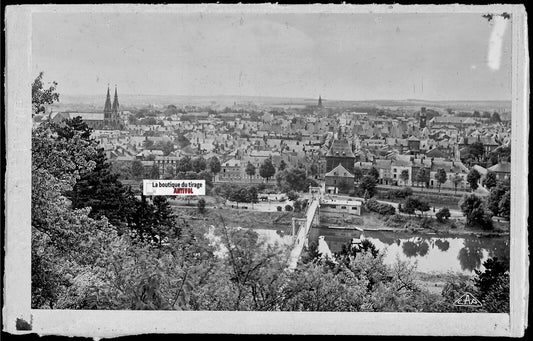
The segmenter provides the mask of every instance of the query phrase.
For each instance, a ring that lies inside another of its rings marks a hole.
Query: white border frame
[[[68,5],[10,6],[6,8],[6,119],[7,161],[6,184],[6,245],[3,320],[6,331],[16,334],[34,333],[79,336],[106,337],[144,333],[185,333],[318,334],[413,335],[449,335],[522,336],[527,322],[528,277],[527,230],[528,200],[527,176],[528,172],[529,94],[529,58],[527,46],[527,20],[524,5],[491,5],[483,6],[461,5],[406,5],[317,5],[283,6],[267,4],[259,5],[205,5]],[[139,311],[108,311],[34,310],[30,308],[31,296],[31,218],[31,133],[31,101],[29,87],[31,83],[31,42],[32,13],[43,12],[88,12],[187,12],[191,13],[212,12],[263,13],[267,12],[288,13],[417,13],[510,13],[512,17],[513,52],[512,155],[511,263],[511,314],[395,313],[255,312]],[[32,324],[32,331],[20,331],[15,328],[17,317]]]

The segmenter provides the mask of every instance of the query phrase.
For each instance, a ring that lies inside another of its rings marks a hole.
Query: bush
[[[444,218],[445,219],[447,220],[451,215],[449,209],[445,207],[445,208],[440,209],[436,214],[436,218],[439,222],[443,222]]]
[[[288,199],[292,201],[295,201],[299,196],[297,195],[299,194],[294,191],[289,191],[287,194]]]
[[[282,211],[282,207],[281,206],[277,206],[277,211]]]
[[[392,205],[388,204],[380,203],[374,199],[368,199],[366,203],[366,208],[371,211],[373,211],[380,214],[387,215],[392,215],[396,213],[396,210]]]
[[[409,218],[404,216],[395,214],[396,215],[391,215],[386,221],[387,226],[396,227],[403,227],[405,224],[409,219]]]
[[[294,208],[290,205],[286,205],[285,207],[285,211],[292,211],[293,209]]]
[[[394,189],[387,191],[384,197],[390,199],[402,199],[412,195],[413,193],[412,189],[409,187],[405,187],[401,189]]]

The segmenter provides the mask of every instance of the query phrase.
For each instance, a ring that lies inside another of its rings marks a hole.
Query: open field
[[[276,229],[289,232],[292,228],[292,217],[303,217],[304,213],[286,212],[267,212],[249,211],[242,209],[209,209],[208,207],[202,215],[195,206],[188,208],[180,206],[181,207],[173,207],[174,212],[179,219],[183,219],[193,226],[204,226],[217,225],[223,223],[230,227],[239,227],[269,229]]]

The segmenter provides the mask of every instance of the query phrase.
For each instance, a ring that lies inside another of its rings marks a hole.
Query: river
[[[321,228],[312,228],[310,232],[310,240],[318,240],[318,236],[323,236],[326,243],[332,252],[339,252],[344,244],[349,243],[354,237],[368,239],[381,251],[385,252],[385,264],[394,264],[397,258],[403,261],[416,262],[418,271],[428,273],[446,273],[450,271],[470,275],[477,269],[483,270],[482,263],[490,257],[509,258],[509,236],[495,237],[455,236],[443,236],[375,231],[361,231]],[[268,242],[289,245],[292,240],[290,232],[262,229],[253,229]]]

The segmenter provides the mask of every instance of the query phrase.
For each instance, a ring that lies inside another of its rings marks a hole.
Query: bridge
[[[308,203],[306,213],[306,218],[293,218],[292,223],[292,229],[294,241],[288,260],[288,269],[293,270],[295,269],[304,247],[308,245],[308,236],[311,226],[318,225],[319,221],[318,211],[320,200],[320,187],[310,187],[310,191],[311,197]],[[297,233],[296,231],[297,223],[299,226]]]

